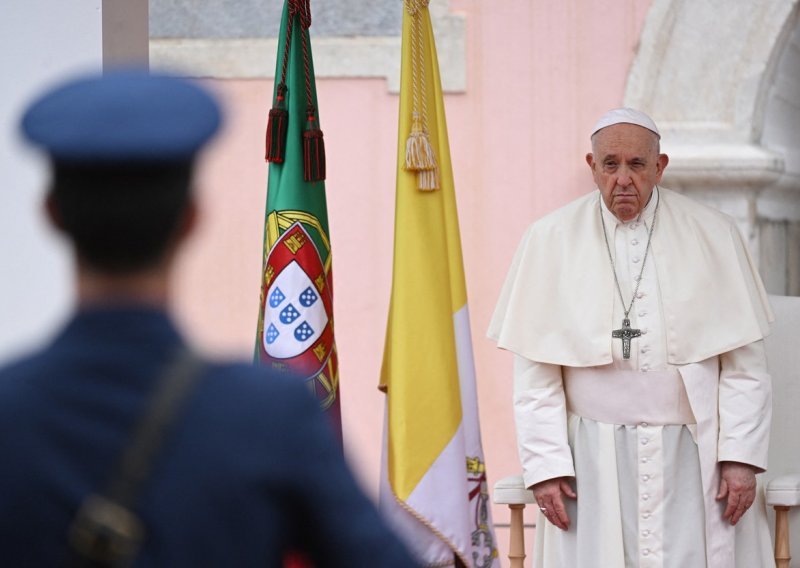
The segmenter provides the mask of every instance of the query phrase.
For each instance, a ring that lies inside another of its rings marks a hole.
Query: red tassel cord
[[[308,108],[308,128],[304,131],[303,136],[304,179],[309,182],[322,181],[326,179],[326,165],[323,132],[319,129],[313,107]]]
[[[285,107],[285,100],[287,89],[284,84],[279,84],[277,88],[277,94],[275,103],[273,107],[269,112],[268,123],[266,133],[266,145],[265,160],[268,162],[283,163],[285,158],[287,127],[288,123],[288,113]]]
[[[308,123],[307,128],[303,133],[303,149],[304,179],[309,182],[322,181],[326,176],[326,166],[323,134],[319,127],[318,117],[313,98],[311,81],[312,77],[310,61],[310,48],[308,44],[308,30],[311,24],[311,14],[308,0],[290,0],[290,9],[298,15],[301,28],[301,42],[305,82],[306,110]]]
[[[290,11],[286,29],[280,80],[276,90],[275,100],[272,108],[269,112],[268,123],[266,133],[266,142],[265,161],[281,164],[285,161],[286,140],[288,125],[288,112],[286,106],[286,100],[287,92],[286,81],[294,18],[294,14],[290,3]]]

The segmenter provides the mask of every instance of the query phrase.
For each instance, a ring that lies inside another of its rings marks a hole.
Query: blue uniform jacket
[[[416,565],[382,522],[370,501],[360,492],[321,413],[304,387],[297,381],[267,376],[264,370],[249,365],[212,363],[200,378],[165,441],[140,496],[138,511],[149,530],[136,565],[171,567],[278,567],[287,548],[306,550],[318,567],[408,567]],[[153,309],[114,307],[81,310],[46,349],[0,370],[0,566],[57,566],[66,559],[68,526],[82,500],[91,492],[104,488],[118,457],[166,362],[183,340],[165,313]]]

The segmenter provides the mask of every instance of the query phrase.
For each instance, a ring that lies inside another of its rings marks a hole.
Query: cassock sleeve
[[[528,488],[541,481],[558,477],[575,475],[571,452],[568,443],[566,405],[562,379],[561,366],[536,362],[514,355],[514,410],[517,433],[518,449],[523,471],[524,484]]]
[[[771,379],[766,367],[766,358],[763,339],[720,355],[719,416],[718,461],[734,461],[753,465],[762,471],[766,470],[772,407]]]

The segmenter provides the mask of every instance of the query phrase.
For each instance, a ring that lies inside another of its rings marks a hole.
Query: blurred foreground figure
[[[491,323],[489,335],[514,354],[514,407],[525,486],[532,489],[540,510],[535,553],[538,568],[640,567],[645,568],[742,568],[773,565],[763,499],[756,491],[756,474],[766,469],[771,412],[771,387],[762,343],[773,317],[763,287],[734,221],[716,210],[658,186],[669,160],[660,150],[660,133],[651,118],[639,111],[625,108],[611,110],[600,118],[591,135],[592,152],[585,156],[597,189],[533,224],[519,246]]]
[[[190,187],[195,155],[221,125],[218,106],[204,90],[186,80],[129,70],[82,78],[60,86],[33,103],[23,117],[22,128],[28,140],[48,152],[54,176],[45,202],[49,219],[74,245],[77,270],[78,307],[68,324],[41,350],[0,370],[0,566],[109,566],[118,553],[138,566],[188,567],[207,566],[281,566],[287,550],[303,551],[318,567],[406,567],[415,565],[357,486],[314,400],[298,382],[271,376],[261,367],[201,360],[186,345],[168,314],[168,275],[179,249],[196,224],[196,203]]]

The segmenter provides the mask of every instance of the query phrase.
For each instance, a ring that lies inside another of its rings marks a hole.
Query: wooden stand
[[[523,512],[525,508],[525,504],[509,504],[510,514],[510,539],[509,552],[510,568],[524,568],[524,562],[525,556]]]
[[[775,505],[774,507],[776,514],[775,547],[775,554],[776,568],[789,568],[791,559],[790,550],[788,516],[790,507]]]

